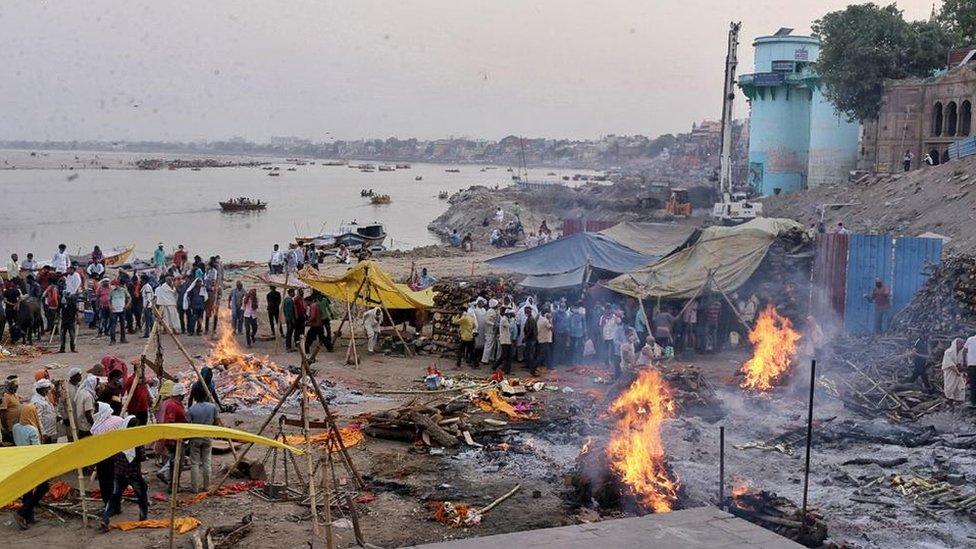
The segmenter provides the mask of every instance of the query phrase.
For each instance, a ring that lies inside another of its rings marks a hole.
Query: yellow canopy
[[[623,274],[609,281],[606,286],[614,291],[639,298],[657,297],[675,299],[688,299],[695,295],[704,285],[708,278],[708,272],[713,272],[714,281],[723,291],[730,292],[735,291],[750,278],[779,234],[793,230],[803,230],[804,226],[792,220],[772,218],[758,218],[744,224],[732,227],[715,226],[704,229],[698,239],[691,245],[655,263],[632,272]]]
[[[297,276],[312,288],[334,299],[345,302],[349,302],[370,307],[382,304],[389,309],[423,309],[433,307],[434,292],[431,288],[418,292],[412,291],[408,286],[396,283],[375,261],[363,261],[354,266],[340,276],[327,276],[306,266]]]
[[[234,429],[205,425],[179,423],[175,424],[158,424],[125,429],[88,437],[76,442],[0,448],[0,507],[7,505],[42,482],[73,470],[96,463],[117,453],[161,439],[210,438],[230,439],[277,447],[301,454],[301,450],[271,439]]]

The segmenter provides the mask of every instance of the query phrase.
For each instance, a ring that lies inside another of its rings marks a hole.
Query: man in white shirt
[[[28,273],[25,274],[31,274],[39,269],[38,263],[34,259],[33,253],[27,253],[26,257],[21,263],[20,268]]]
[[[68,272],[71,262],[69,255],[66,252],[66,245],[61,243],[58,247],[58,251],[53,255],[51,263],[56,272],[60,274],[64,274]]]
[[[160,309],[162,318],[175,332],[175,326],[179,326],[179,318],[177,310],[177,297],[172,276],[167,276],[164,282],[159,285],[154,292],[156,304]]]
[[[969,408],[976,408],[976,335],[968,338],[965,343],[963,352],[964,354],[964,363],[966,367],[970,394]]]
[[[76,268],[72,268],[71,272],[65,279],[65,295],[77,295],[82,286],[82,279]]]
[[[271,274],[280,274],[283,272],[284,256],[280,250],[278,244],[274,244],[273,248],[273,252],[269,261],[270,271]]]

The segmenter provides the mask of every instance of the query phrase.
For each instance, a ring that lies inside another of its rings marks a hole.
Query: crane
[[[747,221],[761,215],[762,211],[762,204],[757,202],[749,202],[745,193],[733,193],[731,171],[732,137],[737,61],[738,37],[742,22],[734,22],[730,24],[723,91],[723,101],[721,127],[721,141],[719,187],[720,201],[713,206],[712,217],[723,224],[735,224]]]

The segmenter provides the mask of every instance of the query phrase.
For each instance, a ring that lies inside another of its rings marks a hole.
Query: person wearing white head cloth
[[[944,391],[945,397],[953,403],[961,403],[965,400],[966,392],[963,358],[964,341],[960,338],[955,338],[950,344],[943,356],[942,365],[942,370],[944,378]]]
[[[124,423],[121,417],[113,415],[110,405],[104,402],[97,402],[97,408],[94,414],[94,420],[91,429],[92,436],[101,435],[119,429]],[[104,506],[107,506],[113,490],[115,481],[113,456],[109,456],[96,464],[96,472],[99,484],[100,496]]]
[[[47,396],[53,386],[50,380],[42,378],[34,383],[34,393],[31,398],[31,404],[34,404],[37,410],[41,425],[41,442],[46,443],[55,442],[58,437],[58,414],[55,408],[51,403]]]
[[[126,488],[131,486],[136,496],[139,508],[139,520],[146,520],[148,512],[148,487],[142,474],[141,465],[145,458],[143,446],[135,447],[113,455],[109,460],[112,462],[113,472],[113,484],[102,515],[102,530],[107,532],[111,516],[118,514],[123,494]],[[124,429],[134,424],[135,416],[130,415],[125,418],[113,423],[116,429]]]
[[[485,307],[486,301],[480,297],[475,300],[474,314],[476,322],[475,341],[475,357],[482,356],[484,351],[486,335],[486,317],[487,311]],[[476,362],[479,359],[475,358]]]
[[[484,326],[483,330],[484,344],[484,348],[481,359],[481,364],[487,364],[492,363],[497,359],[498,337],[498,330],[497,328],[499,319],[498,306],[498,302],[495,298],[488,301],[488,308],[484,316]]]
[[[91,430],[95,421],[96,403],[96,391],[98,380],[96,376],[88,374],[81,383],[76,393],[74,405],[76,415],[78,435],[80,439],[91,435]]]

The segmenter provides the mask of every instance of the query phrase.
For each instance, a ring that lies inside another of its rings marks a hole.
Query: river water
[[[218,253],[226,260],[266,260],[274,243],[286,244],[298,234],[308,235],[336,229],[341,222],[384,222],[388,234],[387,247],[405,249],[437,243],[438,239],[426,229],[428,223],[446,210],[448,203],[437,198],[438,191],[456,191],[474,185],[510,185],[512,174],[501,168],[481,171],[482,166],[468,165],[457,166],[461,173],[446,173],[447,165],[413,164],[411,169],[368,173],[342,166],[324,166],[319,164],[302,166],[278,162],[280,177],[269,177],[267,171],[251,167],[146,171],[134,170],[60,170],[56,169],[0,170],[0,256],[4,265],[11,253],[33,252],[37,261],[49,261],[58,244],[64,242],[72,254],[89,252],[96,243],[107,253],[114,247],[136,243],[136,257],[148,258],[158,242],[163,242],[168,252],[183,243],[191,253],[206,257]],[[222,213],[217,201],[245,195],[270,203],[264,212]],[[579,172],[544,168],[529,170],[530,180],[553,180]],[[392,197],[391,205],[374,206],[359,194],[364,187]]]

